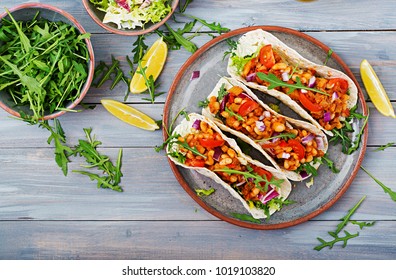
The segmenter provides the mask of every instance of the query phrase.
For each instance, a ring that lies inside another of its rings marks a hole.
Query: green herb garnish
[[[165,93],[166,92],[155,93],[157,92],[155,92],[158,87],[157,83],[156,85],[153,76],[151,75],[148,77],[147,78],[146,71],[147,67],[142,67],[141,61],[139,61],[138,64],[139,70],[136,71],[136,73],[141,74],[145,82],[147,89],[147,90],[150,95],[150,99],[144,98],[143,99],[143,100],[147,100],[151,102],[152,103],[154,103],[156,97],[157,97]]]
[[[79,144],[73,149],[73,154],[83,156],[88,164],[81,166],[90,169],[95,168],[103,172],[104,175],[100,175],[93,173],[85,171],[79,170],[73,170],[73,172],[78,173],[89,176],[90,180],[96,180],[98,188],[109,188],[116,191],[121,192],[123,191],[121,186],[119,186],[120,180],[123,175],[121,171],[122,149],[119,150],[117,161],[115,165],[111,162],[109,156],[103,155],[97,151],[97,146],[102,143],[94,138],[96,137],[91,137],[92,128],[83,128],[86,136],[86,140],[79,140]]]
[[[278,138],[287,140],[289,139],[293,139],[297,137],[297,135],[292,133],[280,133],[282,134],[278,134],[278,135],[267,138],[259,139],[261,140],[256,140],[254,141],[258,143],[265,142],[266,142],[273,139],[277,139]]]
[[[290,90],[286,93],[289,94],[292,92],[296,89],[302,89],[310,91],[319,93],[325,95],[329,95],[329,94],[323,91],[313,88],[308,87],[303,85],[299,77],[296,78],[296,83],[294,84],[289,84],[285,82],[278,78],[275,74],[271,73],[266,74],[261,72],[256,72],[258,78],[269,83],[268,88],[269,89],[273,89],[279,87],[284,87],[289,89]]]
[[[327,65],[327,64],[333,53],[333,50],[331,49],[330,48],[327,54],[326,58],[323,64],[323,65]]]
[[[343,122],[343,127],[340,129],[333,129],[332,131],[334,135],[329,141],[330,143],[337,144],[341,142],[342,146],[342,152],[349,155],[356,151],[360,147],[361,138],[363,134],[368,121],[369,115],[365,116],[362,114],[356,112],[357,108],[356,104],[350,111],[350,116],[346,118]],[[354,131],[351,124],[355,118],[358,119],[364,119],[363,124],[359,132],[354,141],[351,140],[348,134]]]
[[[145,52],[148,48],[144,41],[146,39],[145,35],[139,35],[133,45],[135,47],[132,49],[133,57],[133,63],[137,64],[142,58]]]
[[[335,244],[339,242],[343,242],[342,248],[346,247],[348,240],[349,240],[358,236],[359,236],[359,231],[355,234],[350,234],[348,231],[344,230],[344,236],[339,236],[340,232],[344,229],[349,222],[353,224],[359,225],[361,229],[365,226],[370,226],[374,224],[374,222],[369,223],[353,221],[350,220],[351,216],[354,214],[366,197],[367,196],[363,196],[355,206],[348,211],[347,215],[346,215],[342,218],[341,219],[342,222],[338,224],[335,231],[329,232],[328,233],[332,238],[333,236],[333,240],[329,241],[325,241],[324,239],[318,237],[317,239],[321,244],[315,247],[314,249],[318,251],[326,247],[332,248]]]
[[[390,142],[386,144],[379,147],[374,150],[375,152],[379,151],[383,151],[387,148],[391,147],[391,146],[395,145],[395,142]]]
[[[32,20],[24,21],[16,21],[8,10],[6,10],[11,20],[3,20],[0,29],[1,38],[0,53],[0,88],[4,94],[9,94],[14,102],[16,107],[23,106],[30,108],[33,119],[38,121],[46,114],[50,114],[57,110],[64,110],[70,102],[74,101],[79,97],[88,75],[89,52],[85,40],[90,34],[81,34],[71,25],[61,22],[52,22],[39,17],[38,11]]]
[[[208,196],[214,193],[215,191],[215,189],[213,188],[209,188],[211,189],[195,189],[195,191],[197,194],[197,195],[201,197],[202,196]]]
[[[235,113],[231,110],[226,107],[225,106],[225,111],[231,116],[232,116],[236,117],[238,121],[244,122],[245,120],[242,116],[236,113]]]
[[[165,42],[169,43],[173,43],[172,44],[174,50],[176,45],[179,49],[181,45],[182,46],[188,51],[192,53],[194,53],[198,48],[194,43],[184,37],[183,38],[183,34],[187,32],[186,29],[182,30],[178,29],[177,31],[173,30],[169,25],[169,24],[165,23],[166,28],[167,28],[170,33],[171,36],[167,36],[162,33],[158,33],[163,37]],[[191,22],[189,26],[189,27],[192,26]],[[159,30],[157,33],[160,32]]]
[[[55,161],[62,171],[65,176],[67,175],[68,171],[68,164],[70,161],[68,157],[73,153],[72,149],[66,145],[66,137],[63,129],[58,119],[53,119],[54,126],[51,126],[48,121],[43,121],[39,122],[39,126],[48,130],[51,134],[47,141],[49,145],[53,140],[55,148]]]
[[[392,200],[396,202],[396,192],[391,189],[390,188],[386,186],[369,172],[369,171],[362,166],[359,167],[368,175],[380,186],[381,186],[384,191],[384,192],[388,194]]]
[[[248,214],[234,213],[230,213],[231,216],[242,221],[246,221],[258,224],[261,224],[261,221],[259,219],[255,219],[255,218]]]
[[[229,47],[229,50],[224,53],[223,60],[224,60],[227,55],[235,56],[235,51],[237,48],[238,42],[233,40],[229,38],[226,41]]]
[[[223,172],[229,174],[238,174],[243,175],[246,181],[250,180],[254,183],[257,188],[265,192],[269,191],[268,190],[268,186],[271,185],[278,187],[276,188],[281,188],[281,184],[285,181],[282,179],[278,179],[278,180],[273,177],[269,180],[265,176],[261,176],[254,172],[253,171],[251,167],[250,166],[250,170],[246,171],[244,171],[234,170],[229,168],[215,169],[214,172]],[[264,183],[264,188],[262,187],[262,183]]]
[[[202,19],[195,16],[184,14],[182,14],[186,17],[191,18],[199,22],[210,29],[210,30],[218,32],[219,34],[224,33],[230,31],[230,29],[225,27],[222,27],[220,23],[215,22],[211,23],[209,23],[205,20]]]

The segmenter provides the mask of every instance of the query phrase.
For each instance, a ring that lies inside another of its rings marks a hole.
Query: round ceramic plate
[[[228,191],[213,181],[193,171],[179,167],[170,161],[171,168],[180,184],[191,197],[201,206],[215,216],[223,220],[239,226],[256,229],[274,229],[292,226],[308,220],[323,212],[336,202],[348,188],[356,175],[365,152],[368,132],[366,127],[360,144],[360,148],[351,155],[344,155],[341,150],[341,144],[335,145],[330,144],[328,152],[329,158],[333,160],[340,173],[334,173],[324,164],[319,167],[318,176],[314,177],[314,184],[309,189],[306,185],[308,179],[303,182],[292,182],[293,189],[288,199],[295,202],[290,205],[284,206],[282,210],[275,213],[268,219],[259,220],[259,223],[239,220],[233,217],[233,213],[248,214],[240,202],[231,196]],[[228,57],[224,54],[230,49],[229,40],[237,41],[241,35],[249,31],[260,28],[270,32],[309,60],[322,65],[328,56],[330,48],[317,40],[301,32],[285,28],[273,26],[255,26],[235,30],[217,37],[203,46],[186,61],[177,74],[168,94],[164,110],[164,124],[168,127],[180,111],[184,109],[189,113],[193,112],[201,113],[198,102],[206,99],[218,81],[221,76],[228,76],[226,69]],[[339,70],[350,76],[358,88],[359,92],[358,107],[357,111],[367,115],[364,98],[358,83],[350,70],[340,57],[333,53],[326,65]],[[279,104],[282,114],[299,119],[298,115],[285,105]],[[216,190],[211,196],[198,196],[194,189],[207,189],[212,187]],[[255,91],[257,95],[266,103],[279,103],[277,100]],[[361,120],[355,120],[353,138],[357,135],[363,124]],[[250,155],[268,165],[270,164],[256,151],[252,149]],[[193,71],[199,71],[199,78],[191,79]],[[176,119],[175,126],[181,121],[181,117]],[[168,138],[164,129],[164,139]]]

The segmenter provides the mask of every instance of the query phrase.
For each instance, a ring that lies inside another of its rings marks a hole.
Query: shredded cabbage
[[[172,9],[167,0],[90,0],[90,2],[94,4],[97,9],[105,12],[105,15],[103,19],[103,23],[115,23],[118,29],[134,29],[138,27],[144,28],[146,23],[156,23],[161,21],[166,15],[170,13]]]

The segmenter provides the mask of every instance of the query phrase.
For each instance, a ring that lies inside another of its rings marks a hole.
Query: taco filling
[[[339,77],[333,78],[325,78],[317,74],[317,71],[313,68],[304,68],[297,65],[292,65],[273,48],[271,44],[267,44],[262,46],[257,53],[252,55],[250,59],[240,68],[240,76],[249,82],[254,82],[267,87],[272,87],[271,82],[267,79],[263,79],[263,73],[267,77],[272,77],[268,75],[275,75],[278,81],[289,84],[298,84],[304,87],[297,89],[284,86],[276,86],[275,89],[287,95],[303,108],[310,113],[313,118],[316,119],[323,128],[330,131],[335,128],[339,129],[343,127],[342,121],[349,116],[348,98],[349,100],[348,84],[347,80]]]
[[[223,122],[223,124],[231,129],[242,133],[260,145],[276,162],[281,167],[286,170],[299,172],[305,169],[309,163],[314,162],[325,155],[324,148],[323,138],[303,128],[290,126],[285,117],[279,114],[276,115],[267,110],[247,94],[242,87],[237,86],[233,86],[227,90],[222,86],[218,96],[212,95],[209,99],[208,107],[211,113]]]
[[[224,140],[224,136],[203,119],[194,119],[189,130],[184,136],[179,135],[174,135],[174,140],[169,143],[168,154],[172,159],[185,167],[195,168],[198,171],[205,169],[214,173],[225,183],[233,189],[248,205],[248,209],[253,207],[263,212],[262,217],[268,217],[272,213],[274,209],[280,210],[285,203],[284,198],[285,191],[282,186],[290,186],[286,179],[278,179],[282,176],[275,176],[269,171],[260,166],[260,163],[254,164],[254,160],[247,160],[238,149],[233,148],[228,141]],[[208,175],[207,171],[201,173]]]

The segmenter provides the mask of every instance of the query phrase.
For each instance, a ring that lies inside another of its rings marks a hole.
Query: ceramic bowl
[[[78,31],[77,35],[86,33],[84,29],[74,17],[68,13],[56,7],[50,5],[39,3],[26,3],[8,9],[12,16],[17,21],[24,21],[31,20],[39,11],[39,17],[52,22],[63,22],[75,27]],[[52,112],[52,113],[46,111],[42,119],[46,120],[56,118],[77,106],[85,96],[90,87],[93,78],[94,68],[94,54],[92,45],[90,39],[84,39],[86,44],[89,55],[89,59],[87,62],[87,68],[88,74],[78,97],[72,102],[65,105],[66,110],[60,110]],[[2,108],[12,115],[20,117],[20,112],[23,112],[28,115],[32,115],[32,112],[28,106],[19,106],[16,108],[14,102],[9,94],[0,90],[0,107]],[[0,27],[1,27],[3,18],[10,20],[10,17],[5,9],[5,12],[0,14]],[[0,47],[4,43],[0,42]]]
[[[91,18],[100,26],[110,32],[121,35],[132,36],[136,36],[148,33],[153,31],[157,29],[165,23],[171,16],[177,7],[179,0],[175,0],[171,1],[171,8],[172,8],[171,12],[166,15],[161,21],[153,24],[149,23],[145,24],[144,28],[137,27],[134,29],[119,29],[115,23],[103,23],[104,15],[105,17],[105,12],[101,11],[95,7],[96,6],[89,1],[91,0],[82,0],[84,6]]]

